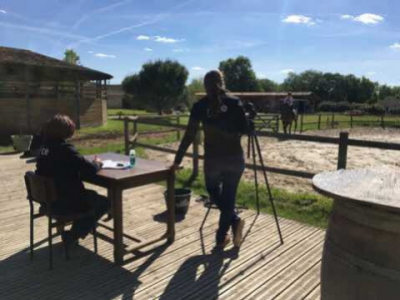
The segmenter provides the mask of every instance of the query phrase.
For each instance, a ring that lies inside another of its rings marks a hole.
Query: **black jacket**
[[[55,184],[58,200],[65,202],[63,206],[74,211],[83,211],[89,209],[88,204],[85,198],[85,189],[80,175],[91,176],[98,172],[100,168],[97,164],[87,160],[81,155],[77,151],[74,146],[62,140],[57,141],[49,141],[45,142],[40,151],[36,166],[36,173],[39,175],[53,178]]]
[[[241,136],[249,130],[245,114],[241,100],[237,98],[224,95],[220,104],[218,113],[213,115],[210,109],[207,96],[201,99],[193,105],[190,116],[189,122],[183,139],[180,145],[175,159],[175,163],[180,164],[188,148],[195,138],[200,123],[202,123],[204,132],[204,146],[205,158],[219,158],[243,155],[243,151],[241,145]]]

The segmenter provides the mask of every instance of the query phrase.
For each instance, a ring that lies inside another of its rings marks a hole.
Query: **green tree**
[[[323,101],[343,102],[364,103],[376,99],[376,83],[364,77],[358,78],[353,75],[347,75],[345,76],[338,73],[324,73],[312,70],[308,70],[299,74],[290,73],[282,85],[285,90],[292,91],[310,91],[316,93]]]
[[[133,95],[137,94],[138,92],[140,82],[139,75],[137,74],[126,76],[122,82],[122,87],[125,93]]]
[[[141,70],[138,75],[139,79],[137,90],[138,101],[145,103],[146,107],[156,110],[161,115],[165,110],[169,110],[180,104],[183,100],[182,95],[185,90],[185,86],[188,76],[188,71],[184,66],[175,61],[169,60],[162,61],[161,59],[156,61],[147,63],[143,65]]]
[[[281,89],[280,88],[279,84],[269,79],[265,78],[266,79],[259,79],[258,82],[260,87],[263,92],[277,92]]]
[[[198,79],[193,79],[190,84],[186,86],[188,98],[186,103],[187,107],[191,107],[197,100],[196,93],[205,92],[203,81],[201,78],[196,78]]]
[[[71,64],[76,65],[80,64],[80,58],[78,54],[72,49],[66,49],[64,53],[64,58],[63,60]]]
[[[251,61],[247,57],[239,56],[234,59],[231,58],[227,60],[220,62],[219,66],[219,70],[223,72],[225,78],[226,88],[233,92],[245,92],[247,91],[258,92],[262,90],[256,77],[255,73],[252,68]]]

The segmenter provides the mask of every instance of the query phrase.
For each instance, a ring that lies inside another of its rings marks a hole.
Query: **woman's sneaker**
[[[243,233],[243,232],[245,221],[241,219],[239,219],[236,223],[233,229],[233,243],[235,247],[240,247],[241,243],[242,243]]]

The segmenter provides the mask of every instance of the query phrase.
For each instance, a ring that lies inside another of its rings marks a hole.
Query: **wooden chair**
[[[50,269],[53,269],[52,245],[52,229],[57,227],[57,233],[62,233],[65,226],[76,220],[92,215],[94,211],[64,215],[57,215],[53,213],[51,208],[53,203],[57,200],[55,186],[52,178],[49,178],[37,175],[31,171],[25,173],[25,181],[27,192],[27,199],[29,200],[30,208],[30,258],[33,259],[34,247],[34,220],[40,217],[47,216],[48,218],[48,228],[49,250],[49,259]],[[94,251],[97,255],[97,240],[96,227],[93,228],[94,246]],[[34,202],[38,203],[41,205],[38,213],[35,213],[34,206]],[[66,250],[66,259],[70,258]]]

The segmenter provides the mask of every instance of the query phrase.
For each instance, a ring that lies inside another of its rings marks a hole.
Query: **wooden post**
[[[167,225],[168,243],[172,243],[174,241],[175,237],[175,174],[173,170],[170,170],[170,173],[167,182],[167,208],[168,214]]]
[[[80,121],[80,100],[81,96],[80,91],[80,85],[79,81],[76,81],[75,85],[76,99],[76,123],[77,129],[80,129],[81,126]]]
[[[300,133],[304,132],[303,131],[303,112],[300,116]]]
[[[347,158],[348,138],[349,135],[348,132],[340,132],[339,144],[338,159],[337,169],[344,169],[346,168]]]
[[[180,128],[178,128],[177,131],[177,141],[180,141]],[[178,115],[177,118],[177,125],[180,125],[180,115]]]
[[[353,127],[353,116],[354,115],[350,114],[350,125],[352,129]]]
[[[334,112],[332,112],[331,126],[332,130],[334,127]]]
[[[279,127],[280,123],[279,125],[280,121],[280,116],[278,115],[275,116],[276,124],[276,132],[279,133],[279,131],[280,125]]]
[[[136,136],[135,140],[133,141],[132,146],[134,149],[136,146],[136,145],[138,138],[138,130],[137,119],[135,119],[133,125],[133,136]]]
[[[124,121],[124,131],[125,147],[125,155],[129,155],[129,126],[129,122],[128,118],[125,118]]]
[[[318,130],[322,129],[321,128],[321,113],[319,113],[318,120]]]
[[[26,108],[27,128],[29,133],[31,133],[31,105],[30,96],[29,92],[30,92],[29,84],[29,80],[27,79],[26,78],[25,85],[25,92],[26,104]]]
[[[199,170],[199,152],[200,136],[200,131],[198,131],[196,135],[196,137],[193,143],[193,170],[192,177],[194,177],[198,176]]]

